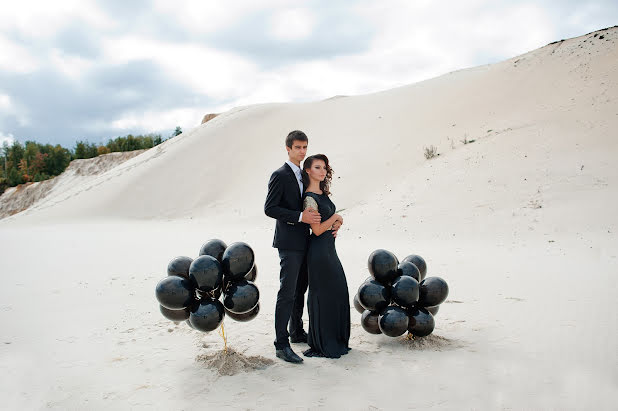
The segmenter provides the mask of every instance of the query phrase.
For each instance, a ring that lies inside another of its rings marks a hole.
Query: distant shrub
[[[429,147],[425,147],[424,150],[424,155],[426,159],[430,159],[440,155],[437,152],[437,147],[436,147],[432,145]]]
[[[99,146],[97,149],[98,155],[110,154],[109,153],[111,152],[109,148],[105,146]]]
[[[470,139],[470,141],[465,133],[464,138],[465,139],[461,140],[461,141],[464,145],[475,142],[477,140],[473,139]]]

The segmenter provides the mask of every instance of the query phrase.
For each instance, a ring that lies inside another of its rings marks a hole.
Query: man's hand
[[[305,223],[310,225],[313,224],[317,224],[321,223],[321,215],[315,210],[311,208],[306,208],[302,213],[302,217],[301,221]]]
[[[332,233],[333,237],[337,238],[337,233],[342,224],[343,223],[339,220],[336,220],[332,227]]]

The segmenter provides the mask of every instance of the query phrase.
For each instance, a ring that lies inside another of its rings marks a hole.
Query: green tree
[[[33,177],[35,182],[45,180],[51,178],[45,171],[45,160],[49,154],[37,152],[36,156],[30,164],[29,169],[29,174]]]
[[[67,149],[59,145],[54,146],[50,146],[48,156],[45,160],[45,172],[51,176],[55,176],[61,174],[66,168],[69,164],[71,160],[71,152]]]
[[[74,150],[74,159],[84,159],[96,157],[98,154],[98,148],[96,144],[85,141],[77,141]]]
[[[19,141],[14,141],[13,145],[10,147],[9,152],[8,158],[10,163],[13,167],[17,167],[24,156],[25,151],[24,148]]]
[[[7,179],[8,177],[8,170],[7,166],[8,160],[9,146],[7,141],[4,141],[2,147],[3,166],[2,169],[2,178]],[[4,190],[0,191],[1,192]]]
[[[82,141],[77,141],[74,150],[74,158],[79,159],[86,158],[86,144]]]
[[[24,183],[22,176],[19,171],[16,167],[9,168],[7,182],[9,186],[16,186],[20,184]]]

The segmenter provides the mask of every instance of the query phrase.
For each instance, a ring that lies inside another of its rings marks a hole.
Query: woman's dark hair
[[[299,130],[294,130],[289,133],[286,138],[285,143],[287,147],[292,148],[293,144],[293,141],[299,141],[308,142],[308,138],[305,133]]]
[[[329,166],[329,161],[326,155],[322,154],[317,154],[308,157],[304,160],[301,174],[302,178],[303,185],[306,189],[309,186],[310,180],[306,170],[311,168],[314,161],[316,160],[320,160],[324,161],[326,169],[326,176],[324,180],[320,182],[320,188],[323,193],[327,195],[331,194],[329,190],[332,179],[332,176],[334,173],[333,169]]]

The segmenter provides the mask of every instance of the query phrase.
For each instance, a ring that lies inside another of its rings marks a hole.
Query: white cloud
[[[79,56],[70,56],[62,53],[57,47],[49,46],[49,41],[62,30],[72,24],[78,24],[88,28],[92,33],[101,33],[114,27],[115,23],[109,16],[100,9],[94,0],[64,0],[52,2],[48,1],[20,0],[21,1],[3,3],[0,17],[0,71],[22,74],[31,73],[49,67],[56,67],[59,71],[71,76],[78,74],[88,62]],[[15,38],[19,38],[22,43],[9,39],[4,33],[11,33]]]
[[[315,19],[312,12],[307,9],[289,9],[275,12],[271,18],[271,35],[280,40],[287,41],[292,41],[305,39],[311,35],[313,31],[315,23]]]
[[[17,119],[18,124],[21,126],[25,126],[29,124],[29,120],[27,116],[27,111],[14,102],[10,95],[0,92],[0,127],[2,127],[2,120],[9,117],[13,117]],[[12,139],[12,134],[8,134]]]
[[[125,36],[116,38],[103,40],[103,47],[107,63],[122,64],[132,60],[151,60],[164,69],[167,75],[180,83],[190,87],[195,91],[209,96],[215,99],[226,99],[239,96],[247,92],[254,83],[257,69],[254,63],[232,53],[221,51],[203,46],[189,43],[181,44],[159,41],[137,36]]]
[[[197,33],[214,33],[229,26],[234,23],[241,21],[245,16],[259,10],[266,10],[269,8],[286,4],[286,0],[262,0],[258,1],[250,0],[230,0],[225,2],[196,0],[178,0],[174,1],[164,0],[155,0],[152,8],[157,12],[174,20],[176,24],[181,26],[190,31]]]
[[[27,110],[17,103],[13,101],[12,97],[9,95],[0,91],[0,128],[4,127],[3,120],[10,117],[16,118],[17,122],[19,126],[27,126],[29,123],[29,119],[27,114]],[[6,135],[13,137],[10,133]]]
[[[1,110],[6,113],[10,111],[12,107],[11,99],[9,95],[1,93],[0,94],[0,110]]]
[[[40,59],[34,55],[26,48],[8,40],[0,34],[0,71],[4,71],[14,73],[29,73],[35,71],[40,65]]]
[[[0,147],[2,147],[5,143],[10,146],[11,145],[12,145],[15,140],[14,136],[11,133],[5,134],[4,133],[0,131]]]
[[[87,26],[92,30],[99,30],[112,27],[114,23],[113,19],[105,14],[98,6],[96,0],[60,0],[56,1],[36,0],[3,1],[0,17],[0,26],[7,30],[16,30],[23,36],[31,38],[45,39],[54,34],[69,23],[74,22],[79,22]]]
[[[605,9],[601,4],[587,2],[583,2],[580,7],[572,12],[569,16],[567,20],[568,23],[575,26],[581,26],[587,29],[591,27],[590,20],[596,20],[594,17],[601,15],[603,15]],[[605,27],[594,27],[589,30],[601,29]]]
[[[49,58],[49,63],[58,71],[75,80],[85,74],[90,69],[92,68],[97,64],[92,60],[87,59],[80,56],[68,54],[60,49],[55,48],[50,51],[48,58]]]
[[[121,117],[114,120],[111,125],[114,128],[121,134],[125,134],[137,129],[143,130],[147,133],[156,132],[167,129],[173,129],[180,124],[183,128],[194,127],[200,124],[201,119],[205,113],[203,109],[194,107],[181,107],[179,108],[173,108],[166,110],[154,110],[142,112],[132,112],[126,113]]]

